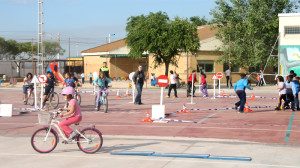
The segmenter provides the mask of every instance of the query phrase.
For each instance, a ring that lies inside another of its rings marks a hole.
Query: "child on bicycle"
[[[63,95],[68,102],[69,103],[69,107],[68,108],[60,109],[61,112],[66,111],[66,113],[61,113],[61,117],[68,116],[70,116],[59,123],[59,127],[62,129],[69,141],[76,137],[77,133],[72,130],[69,126],[76,123],[80,122],[82,120],[82,116],[80,107],[78,103],[73,97],[75,93],[75,91],[73,87],[68,86],[63,89],[62,92]]]
[[[25,103],[27,95],[27,90],[30,89],[33,91],[34,88],[33,87],[32,79],[33,77],[31,73],[28,73],[24,79],[23,82],[23,86],[24,100]]]
[[[57,82],[52,73],[48,71],[47,74],[47,82],[45,84],[45,90],[43,100],[43,106],[44,106],[46,101],[47,101],[46,99],[48,95],[49,95],[51,90],[54,91],[54,87],[56,83]]]
[[[98,91],[96,104],[98,104],[98,100],[100,96],[100,95],[102,92],[102,90],[105,91],[106,95],[108,95],[108,91],[106,85],[105,87],[105,82],[109,83],[111,86],[111,81],[105,76],[104,72],[99,72],[99,76],[94,80],[94,84],[98,87]]]
[[[68,71],[66,74],[65,72],[65,78],[64,82],[66,86],[66,87],[70,86],[74,88],[77,88],[77,84],[75,80],[72,78],[71,79],[71,75]],[[64,89],[64,84],[63,87]]]

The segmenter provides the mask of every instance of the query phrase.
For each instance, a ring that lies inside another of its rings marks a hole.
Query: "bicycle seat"
[[[76,123],[74,124],[78,126],[80,124],[81,123]]]

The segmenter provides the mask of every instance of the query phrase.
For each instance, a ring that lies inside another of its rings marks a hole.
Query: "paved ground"
[[[253,112],[245,114],[238,114],[233,110],[206,110],[233,107],[238,98],[218,98],[214,100],[202,98],[197,90],[197,95],[194,99],[195,104],[188,104],[191,98],[186,98],[185,91],[180,89],[178,99],[170,98],[163,98],[167,113],[175,112],[182,109],[183,102],[186,102],[187,108],[200,109],[202,110],[191,110],[191,114],[176,114],[166,117],[169,119],[186,120],[188,121],[199,122],[198,124],[173,122],[165,123],[140,123],[139,120],[145,118],[147,110],[151,110],[152,104],[159,104],[160,95],[158,90],[150,89],[152,90],[144,90],[143,97],[143,101],[144,105],[132,105],[132,97],[127,97],[123,94],[120,99],[115,98],[116,92],[112,91],[109,96],[109,113],[96,112],[93,105],[94,96],[90,93],[82,94],[82,98],[83,124],[91,123],[95,123],[97,128],[101,130],[104,135],[105,141],[103,148],[97,155],[87,155],[83,154],[73,145],[71,157],[69,150],[64,150],[59,147],[52,154],[46,155],[56,160],[66,157],[68,161],[66,164],[71,164],[70,162],[78,157],[83,157],[90,161],[88,167],[95,167],[97,157],[108,160],[102,164],[106,167],[117,167],[113,164],[118,164],[125,167],[136,167],[137,163],[141,167],[149,167],[154,164],[157,167],[175,167],[175,165],[183,165],[186,167],[193,167],[196,165],[202,165],[205,167],[277,167],[295,167],[300,165],[298,161],[295,157],[299,155],[298,149],[300,141],[300,117],[298,112],[283,111],[277,112],[273,110],[275,108],[263,108],[259,109],[253,108]],[[2,142],[0,146],[1,151],[11,151],[2,153],[0,158],[23,158],[21,164],[29,163],[34,161],[30,159],[43,159],[44,155],[37,154],[31,148],[29,141],[30,135],[37,129],[41,127],[37,122],[37,112],[19,114],[16,108],[13,117],[9,118],[4,117],[0,118],[0,140],[9,143],[16,141],[14,149],[18,147],[25,149],[19,151],[9,150],[8,145]],[[218,161],[191,159],[158,158],[113,156],[108,155],[108,148],[112,151],[119,150],[142,150],[172,153],[172,152],[181,153],[208,153],[218,155],[241,156],[248,156],[254,159],[251,163],[243,163],[228,161]],[[31,107],[22,105],[21,89],[0,89],[0,100],[4,103],[12,103],[14,108]],[[278,96],[277,91],[270,87],[265,87],[261,88],[257,88],[253,91],[248,91],[248,95],[253,93],[257,96],[262,96],[270,98]],[[257,98],[257,101],[249,100],[248,102],[250,106],[276,106],[277,100]],[[205,141],[205,149],[194,147],[195,143],[200,146]],[[183,146],[193,146],[188,150],[184,150]],[[226,90],[226,93],[233,94],[233,90]],[[58,167],[62,167],[63,163],[58,162]],[[175,141],[179,144],[168,145]],[[214,138],[213,143],[207,138]],[[118,162],[108,161],[118,159]],[[125,95],[125,90],[120,92]],[[122,144],[126,147],[121,149]],[[176,138],[181,139],[179,143]],[[118,136],[108,136],[110,135],[120,135]],[[149,145],[139,145],[144,143]],[[132,149],[129,144],[133,144]],[[155,139],[153,136],[160,137]],[[212,90],[209,90],[211,96]],[[62,107],[63,103],[59,105]]]

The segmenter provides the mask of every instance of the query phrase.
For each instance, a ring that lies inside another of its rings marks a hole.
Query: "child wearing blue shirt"
[[[244,106],[246,102],[246,95],[245,88],[248,88],[249,90],[253,90],[253,88],[251,88],[248,86],[248,82],[246,78],[246,74],[242,73],[241,75],[241,79],[238,81],[237,82],[234,86],[234,90],[238,96],[240,100],[240,101],[235,104],[235,109],[237,112],[237,108],[240,107],[239,109],[239,113],[244,113]]]
[[[106,86],[106,82],[110,84],[111,86],[111,81],[107,78],[103,72],[101,72],[99,73],[99,77],[97,77],[94,81],[95,86],[99,87],[98,88],[98,91],[96,103],[97,105],[99,100],[100,95],[102,92],[102,90],[105,91],[105,92],[108,97],[108,91]]]
[[[286,82],[286,99],[287,99],[284,105],[285,108],[283,109],[288,109],[289,107],[289,103],[291,103],[291,107],[292,111],[295,111],[295,102],[296,92],[296,88],[294,82],[292,82],[293,78],[293,75],[289,75],[288,78],[288,80]]]
[[[299,101],[298,96],[300,84],[299,85],[299,80],[296,74],[294,72],[294,77],[292,81],[295,85],[296,92],[295,97],[295,103],[297,111],[299,111]]]

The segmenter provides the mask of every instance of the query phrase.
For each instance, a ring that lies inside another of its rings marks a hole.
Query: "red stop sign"
[[[160,75],[157,79],[157,84],[161,87],[165,87],[169,84],[169,80],[167,76],[163,75]]]
[[[219,71],[216,75],[218,79],[221,79],[223,76],[224,75],[220,72]]]

